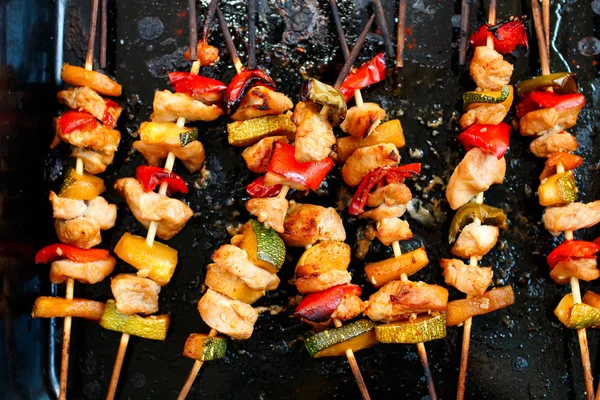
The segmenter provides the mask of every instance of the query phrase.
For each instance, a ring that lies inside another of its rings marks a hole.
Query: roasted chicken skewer
[[[467,299],[452,301],[448,304],[447,321],[448,326],[464,323],[463,339],[457,395],[457,399],[464,399],[472,318],[514,304],[514,293],[510,286],[486,291],[492,281],[493,273],[491,268],[478,267],[479,260],[493,248],[497,242],[500,230],[508,227],[506,215],[503,210],[483,204],[483,194],[491,185],[503,183],[506,167],[504,156],[508,148],[511,127],[502,122],[511,106],[513,98],[513,88],[509,84],[514,66],[504,60],[501,53],[511,52],[518,46],[527,46],[526,30],[522,19],[512,19],[496,25],[496,0],[490,0],[487,24],[480,27],[471,37],[474,53],[470,66],[470,74],[477,86],[477,90],[463,94],[465,112],[458,123],[464,131],[459,135],[459,139],[468,151],[453,173],[446,189],[446,197],[452,209],[457,210],[450,228],[449,241],[453,245],[451,252],[456,256],[469,260],[468,265],[459,259],[440,259],[440,265],[444,271],[445,282],[467,295]],[[474,197],[476,202],[469,203]]]
[[[586,328],[597,326],[600,319],[600,312],[595,293],[588,291],[582,299],[579,280],[589,281],[597,279],[600,275],[597,268],[596,255],[600,248],[597,243],[574,240],[574,231],[591,227],[600,222],[600,202],[584,203],[576,202],[578,192],[573,171],[583,163],[583,158],[570,153],[579,147],[575,137],[565,130],[575,126],[580,111],[586,103],[585,98],[579,91],[574,74],[564,72],[551,74],[548,43],[550,26],[549,5],[545,3],[543,13],[538,0],[532,0],[532,8],[543,75],[520,83],[515,88],[520,101],[517,107],[520,134],[535,137],[529,148],[535,156],[546,159],[544,170],[540,176],[541,183],[538,189],[539,204],[547,207],[543,217],[544,226],[552,235],[557,236],[564,232],[565,241],[551,252],[547,259],[550,269],[550,277],[558,284],[570,283],[572,293],[565,296],[553,312],[567,328],[577,329],[581,355],[587,399],[594,399],[593,378],[588,346]]]
[[[101,96],[121,96],[121,86],[103,74],[93,71],[94,49],[98,11],[98,0],[94,0],[92,4],[85,68],[64,64],[61,73],[61,79],[75,87],[62,90],[57,94],[57,99],[71,109],[54,119],[55,136],[51,148],[62,142],[72,145],[72,155],[76,157],[76,168],[70,171],[58,194],[51,190],[49,199],[52,205],[57,236],[62,243],[45,247],[36,255],[36,263],[51,263],[50,279],[53,284],[66,283],[65,299],[42,297],[36,299],[31,316],[45,318],[64,317],[64,321],[59,394],[59,399],[66,399],[72,316],[98,321],[104,309],[104,303],[83,299],[74,299],[74,280],[87,284],[98,283],[114,270],[115,260],[106,250],[89,249],[101,243],[101,231],[114,227],[117,207],[109,204],[100,194],[105,190],[103,179],[91,175],[103,172],[112,161],[120,140],[120,133],[114,129],[122,109],[118,104]],[[102,24],[101,36],[105,36],[106,24]],[[101,46],[101,54],[106,52],[105,46]]]

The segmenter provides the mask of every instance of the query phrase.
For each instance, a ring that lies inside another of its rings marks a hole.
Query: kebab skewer
[[[104,309],[104,304],[96,301],[74,298],[74,279],[86,284],[98,283],[111,273],[116,261],[106,250],[89,249],[101,242],[100,232],[110,228],[115,224],[116,206],[108,204],[100,195],[104,190],[103,179],[91,175],[103,172],[111,162],[120,140],[120,133],[113,129],[122,109],[114,102],[100,95],[121,96],[121,86],[104,75],[93,71],[94,45],[97,24],[98,0],[94,0],[92,4],[85,69],[65,64],[61,72],[61,79],[76,87],[60,91],[57,95],[58,100],[72,109],[55,119],[55,138],[50,147],[54,147],[63,141],[72,145],[72,155],[76,156],[76,169],[70,171],[58,194],[51,192],[50,197],[53,209],[57,234],[62,244],[49,245],[36,254],[36,263],[51,263],[50,280],[57,285],[66,281],[66,299],[43,297],[37,299],[32,312],[34,318],[64,317],[64,322],[59,393],[59,399],[66,399],[72,316],[98,321]],[[106,16],[103,9],[102,37],[106,35]],[[102,42],[100,48],[101,58],[105,59],[106,47]]]
[[[570,154],[579,147],[574,136],[565,131],[576,124],[578,115],[585,104],[585,97],[580,93],[574,75],[569,73],[550,73],[549,48],[548,44],[550,19],[548,2],[544,0],[543,19],[539,1],[532,0],[532,8],[543,76],[518,83],[516,91],[520,101],[517,107],[520,134],[528,136],[538,136],[530,143],[530,150],[536,157],[547,158],[538,191],[540,204],[547,207],[543,217],[545,228],[556,237],[563,231],[565,241],[551,252],[547,259],[550,269],[550,277],[558,284],[571,283],[571,294],[565,296],[553,312],[567,328],[577,329],[583,369],[587,398],[594,399],[593,379],[588,346],[586,328],[596,326],[600,316],[597,302],[592,301],[596,295],[589,291],[582,300],[579,280],[590,281],[600,277],[597,267],[596,254],[600,249],[596,243],[574,240],[573,231],[594,226],[599,222],[598,201],[587,204],[576,202],[578,190],[574,178],[574,170],[583,163],[583,158]]]
[[[503,210],[483,204],[483,194],[491,185],[503,182],[506,166],[504,155],[509,146],[510,127],[502,122],[512,104],[513,90],[508,84],[514,67],[504,60],[501,54],[513,51],[516,47],[527,44],[524,25],[521,19],[513,19],[496,25],[496,0],[490,0],[487,24],[479,28],[471,37],[471,43],[475,48],[473,59],[470,66],[470,74],[478,87],[477,91],[464,93],[463,98],[465,112],[458,123],[464,131],[458,137],[468,151],[464,158],[454,171],[445,193],[452,209],[458,210],[453,219],[448,241],[454,244],[451,252],[458,257],[469,259],[469,265],[458,259],[441,259],[439,265],[443,268],[446,283],[467,294],[467,299],[453,301],[448,304],[447,325],[452,326],[464,322],[463,338],[457,395],[457,399],[464,398],[472,317],[494,311],[514,303],[514,295],[511,286],[485,291],[491,283],[493,274],[491,268],[478,267],[478,261],[493,248],[498,239],[500,229],[507,229],[507,218]],[[474,196],[476,202],[468,203]]]
[[[436,399],[437,397],[427,358],[426,350],[424,344],[421,342],[416,342],[420,359],[422,363],[426,377],[429,394],[431,399]],[[430,332],[435,331],[436,335],[428,337],[428,341],[445,336],[445,324],[442,320],[443,316],[439,317],[437,316],[431,321],[438,321],[438,329],[431,327],[435,324],[430,321],[429,322],[422,318],[419,322],[421,329],[424,327]],[[337,29],[342,49],[344,53],[344,57],[347,58],[347,45],[341,22],[339,18],[339,14],[335,0],[330,0],[330,4],[332,9],[332,13]],[[386,342],[393,342],[398,340],[391,340],[395,335],[390,333],[397,329],[399,331],[408,332],[410,323],[400,323],[400,327],[392,326],[383,326],[376,329],[377,332],[382,332],[380,336],[382,337],[386,336]],[[416,262],[412,264],[421,264],[413,273],[425,266],[428,262],[424,249],[420,249],[416,252],[412,252],[411,256]],[[401,183],[392,185],[386,189],[381,185],[378,190],[383,191],[387,191],[391,194],[392,191],[396,191],[401,188],[404,189],[409,189]],[[398,240],[394,240],[387,244],[391,244],[393,249],[395,258],[400,258],[402,254]],[[360,114],[364,104],[360,95],[360,90],[354,90],[357,110]],[[399,23],[398,40],[399,45],[403,40],[404,28],[400,29],[400,25]],[[409,282],[406,273],[399,273],[398,276],[402,282]],[[370,272],[378,270],[378,266],[372,265],[365,269]],[[379,121],[379,119],[373,124],[376,131]],[[379,74],[381,79],[385,78],[385,73]],[[380,288],[385,282],[375,285]],[[363,82],[363,84],[371,84],[376,82]],[[399,49],[398,58],[402,54]],[[411,338],[411,343],[415,343],[413,338]],[[362,179],[368,180],[370,178],[366,177]],[[368,189],[362,188],[362,190],[370,191]],[[410,200],[410,198],[406,198],[406,202]],[[402,238],[408,238],[405,234]],[[416,170],[420,169],[415,165]],[[370,277],[374,279],[378,279],[372,276]],[[447,301],[447,292],[446,294],[446,303]],[[354,138],[354,136],[350,136],[350,138]],[[395,220],[392,224],[396,224]],[[419,328],[415,328],[416,332]],[[385,66],[385,63],[380,64]],[[399,332],[393,332],[397,334]],[[370,279],[373,284],[374,282]]]

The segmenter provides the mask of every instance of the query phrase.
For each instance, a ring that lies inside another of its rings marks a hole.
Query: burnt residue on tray
[[[511,226],[481,264],[493,266],[496,286],[512,284],[518,297],[516,306],[474,319],[466,396],[471,399],[583,399],[583,381],[576,333],[561,326],[551,312],[567,289],[550,281],[544,256],[559,242],[540,225],[542,210],[535,195],[543,162],[528,152],[529,139],[513,133],[505,183],[486,191],[486,203],[506,209]],[[438,259],[450,255],[446,234],[453,214],[444,198],[444,185],[464,153],[456,139],[461,92],[474,88],[467,71],[456,67],[458,2],[415,0],[407,3],[405,69],[391,72],[387,80],[362,92],[365,100],[379,103],[391,117],[401,119],[408,145],[401,150],[402,162],[423,162],[423,175],[410,183],[417,201],[407,217],[415,238],[401,244],[403,251],[425,245],[432,263],[413,278],[443,285]],[[175,398],[194,361],[180,356],[188,334],[208,331],[195,306],[202,293],[205,269],[215,248],[229,240],[228,230],[247,221],[245,185],[255,178],[242,163],[241,150],[227,145],[225,118],[212,123],[197,123],[207,155],[206,174],[190,174],[176,162],[176,169],[193,189],[180,197],[196,212],[183,231],[167,244],[179,250],[179,265],[171,283],[160,292],[160,311],[172,314],[172,325],[165,343],[131,338],[118,391],[120,398]],[[310,328],[291,316],[297,292],[288,282],[302,249],[289,249],[288,261],[282,270],[280,288],[255,304],[265,308],[249,341],[229,341],[227,358],[204,365],[189,398],[232,399],[298,399],[361,398],[345,358],[311,360],[302,344]],[[108,200],[119,205],[117,226],[103,235],[102,247],[112,249],[125,231],[145,236],[144,230],[112,187],[117,178],[133,176],[137,166],[146,163],[140,154],[131,150],[138,126],[150,116],[154,90],[169,88],[166,73],[191,67],[182,57],[187,45],[187,1],[134,0],[126,2],[109,1],[110,26],[108,71],[125,87],[121,103],[127,107],[118,124],[123,138],[114,162],[105,173]],[[313,76],[332,84],[343,62],[326,0],[258,0],[257,64],[271,73],[280,90],[296,101],[303,77]],[[600,15],[586,2],[554,1],[553,23],[561,19],[553,43],[553,68],[559,71],[568,67],[577,73],[588,102],[574,131],[582,144],[578,152],[587,159],[577,173],[581,201],[592,201],[600,194],[599,163],[600,129],[598,55],[596,50]],[[69,395],[75,398],[99,399],[105,396],[120,336],[87,321],[73,321]],[[415,346],[380,345],[356,354],[372,398],[427,398],[425,383]],[[440,399],[455,397],[463,329],[452,327],[444,340],[426,343],[432,372]],[[82,40],[87,29],[88,1],[70,1],[67,10],[67,61],[80,65]],[[40,208],[51,208],[43,199],[49,189],[57,187],[70,160],[64,145],[49,153],[45,161],[45,186],[39,186]],[[220,1],[241,57],[245,61],[246,4],[242,0]],[[338,0],[349,43],[353,43],[370,10],[369,0]],[[319,192],[299,201],[344,208],[339,201],[349,196],[336,166]],[[350,267],[354,282],[364,288],[363,298],[374,292],[363,271],[364,263],[390,257],[393,251],[374,240],[363,260],[354,259]],[[202,74],[228,82],[235,72],[215,23],[210,42],[223,50],[216,66],[202,69]],[[531,42],[529,52],[520,51],[509,57],[515,65],[514,82],[539,73],[536,44]],[[342,213],[349,243],[356,250],[363,242],[368,222]],[[92,286],[76,285],[76,296],[104,300],[112,297],[108,281]],[[520,1],[498,1],[498,18],[530,13]],[[360,62],[383,50],[382,38],[374,33],[369,35]],[[598,334],[591,329],[588,336],[595,372]],[[471,27],[483,21],[482,2],[474,2]],[[50,211],[44,213],[44,244],[52,241]],[[51,121],[47,117],[44,143],[38,143],[41,155],[52,134]],[[576,233],[576,237],[590,240],[600,233],[597,228]],[[397,1],[383,1],[391,24]],[[119,261],[115,273],[134,271]],[[199,1],[198,16],[203,16],[207,1]],[[60,343],[62,324],[58,324],[54,340]],[[40,268],[40,280],[47,283],[47,269]],[[594,283],[581,287],[600,290]],[[41,290],[47,295],[49,287],[44,283]],[[461,297],[452,289],[451,298]]]

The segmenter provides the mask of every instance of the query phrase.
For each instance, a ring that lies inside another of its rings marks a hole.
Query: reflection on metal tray
[[[61,181],[68,160],[64,149],[48,152],[52,117],[59,108],[55,101],[57,68],[62,62],[62,35],[64,31],[65,59],[81,65],[84,50],[89,0],[10,0],[0,2],[0,191],[0,277],[3,283],[0,307],[4,328],[0,332],[0,399],[42,399],[55,397],[62,324],[30,319],[29,314],[36,295],[51,293],[46,267],[33,265],[34,250],[55,240],[47,192]],[[468,399],[583,398],[583,382],[576,334],[560,325],[551,312],[566,289],[549,280],[544,257],[557,242],[539,224],[542,210],[534,195],[542,163],[527,151],[529,140],[514,134],[508,156],[506,184],[491,188],[487,202],[508,211],[511,227],[502,237],[503,244],[483,260],[494,268],[497,285],[512,284],[518,299],[514,307],[474,319],[470,357],[467,394]],[[172,282],[161,291],[160,310],[172,314],[172,328],[165,343],[132,338],[118,391],[120,398],[175,398],[193,362],[180,355],[189,332],[209,332],[195,309],[211,253],[229,238],[225,226],[246,221],[244,186],[251,179],[238,151],[227,144],[224,118],[215,123],[199,125],[211,175],[205,187],[198,185],[187,197],[196,215],[170,245],[180,251],[179,265]],[[401,153],[405,162],[423,152],[424,176],[411,187],[428,210],[450,210],[445,201],[438,208],[435,200],[444,198],[440,184],[425,194],[423,190],[435,176],[447,180],[462,151],[455,139],[455,117],[463,90],[473,89],[467,72],[456,67],[458,2],[432,0],[408,1],[406,67],[362,94],[401,119],[408,143]],[[308,328],[290,316],[289,298],[297,292],[287,281],[293,275],[293,261],[284,266],[280,288],[256,304],[284,306],[277,315],[262,314],[250,341],[231,341],[226,359],[204,366],[191,392],[191,398],[231,399],[282,398],[313,399],[360,397],[345,359],[310,359],[302,345]],[[167,87],[166,72],[189,68],[182,56],[186,46],[187,18],[181,16],[187,5],[185,0],[171,1],[132,0],[125,2],[110,1],[109,70],[124,87],[125,117],[119,121],[123,139],[114,164],[104,174],[109,188],[118,177],[131,176],[143,157],[130,151],[138,125],[149,117],[153,91]],[[258,63],[268,69],[283,92],[296,100],[303,74],[331,80],[343,63],[326,1],[259,0]],[[586,162],[577,174],[581,200],[588,201],[600,194],[598,170],[600,155],[599,58],[591,38],[600,36],[599,2],[558,1],[553,2],[553,20],[558,23],[553,39],[553,68],[576,71],[588,102],[575,129]],[[71,398],[99,399],[105,396],[120,336],[86,321],[74,321],[69,388]],[[356,354],[372,398],[421,398],[427,393],[415,346],[377,346]],[[462,329],[449,328],[447,338],[427,344],[433,375],[440,398],[455,397]],[[437,260],[450,252],[445,236],[449,223],[436,213],[428,226],[411,219],[415,238],[403,244],[404,250],[425,244],[432,263],[414,278],[442,284]],[[104,236],[103,247],[113,248],[124,231],[144,234],[121,198],[110,189],[106,197],[120,206],[118,225]],[[349,40],[353,42],[366,17],[367,1],[338,0]],[[238,0],[221,2],[223,11],[233,24],[239,52],[244,59],[245,3]],[[305,201],[332,205],[343,195],[339,171],[333,171],[320,195],[312,195]],[[529,54],[523,51],[516,53],[514,82],[540,71],[534,42]],[[108,281],[92,286],[76,285],[76,295],[103,300],[111,297]],[[520,1],[498,1],[498,18],[530,13]],[[235,74],[226,54],[215,67],[201,72],[227,81]],[[379,36],[371,34],[361,55],[361,62],[384,48]],[[354,261],[350,269],[367,296],[373,291],[363,273],[363,262]],[[355,245],[357,229],[365,223],[344,215],[350,245]],[[392,250],[375,243],[365,261],[388,258]],[[592,365],[596,371],[597,332],[589,332]],[[384,1],[390,26],[394,21],[396,1]],[[597,228],[580,233],[586,239],[595,238],[600,232]],[[292,4],[301,4],[302,15],[294,14]],[[284,22],[295,16],[304,26]],[[121,261],[115,273],[129,270]],[[214,29],[215,43],[222,43],[221,35]],[[482,17],[473,12],[471,26]],[[582,288],[599,289],[596,282]],[[179,171],[189,181],[194,178],[184,171]],[[296,261],[300,251],[289,251]]]

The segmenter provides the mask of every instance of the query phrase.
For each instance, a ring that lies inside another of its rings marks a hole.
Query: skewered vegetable
[[[557,173],[557,168],[559,164],[565,171],[569,171],[573,170],[577,168],[584,162],[582,157],[564,152],[555,152],[546,160],[545,164],[544,169],[541,174],[539,179],[542,181],[547,178]]]
[[[165,341],[170,322],[170,316],[166,314],[155,316],[141,317],[137,315],[129,315],[123,314],[118,311],[114,300],[107,300],[106,307],[104,313],[100,320],[100,324],[103,328],[132,335],[154,340]]]
[[[499,288],[495,288],[481,295],[465,299],[455,300],[448,303],[448,307],[446,313],[446,320],[447,326],[453,326],[463,322],[472,317],[489,313],[514,304],[515,299],[513,290],[511,286],[507,286]]]
[[[242,228],[240,232],[243,236],[243,240],[240,244],[240,248],[244,250],[248,255],[248,259],[254,264],[272,273],[277,273],[284,263],[286,252],[285,245],[282,240],[273,229],[268,229],[255,220],[249,220]]]
[[[305,318],[311,321],[318,322],[324,321],[329,319],[340,303],[345,295],[352,294],[359,297],[362,292],[359,286],[351,284],[334,286],[322,291],[311,293],[305,296],[295,310],[294,315]]]
[[[597,253],[600,252],[600,245],[593,242],[577,240],[567,240],[555,248],[547,257],[548,264],[551,270],[560,262],[570,258],[595,258]]]
[[[219,81],[196,74],[185,72],[170,72],[168,75],[170,83],[176,92],[185,94],[195,99],[209,104],[220,101],[222,93],[227,89],[226,85]]]
[[[108,259],[110,256],[109,250],[99,249],[83,249],[67,244],[59,243],[44,247],[36,254],[35,259],[36,264],[46,264],[59,259],[68,259],[75,262],[82,263]]]
[[[289,180],[300,184],[316,191],[328,172],[332,169],[334,164],[332,160],[328,157],[320,161],[308,162],[298,162],[295,158],[295,147],[286,143],[276,142],[269,167],[269,171],[282,176]]]
[[[517,96],[522,97],[532,92],[549,88],[553,88],[554,92],[558,94],[563,94],[580,93],[580,92],[577,82],[576,74],[568,72],[557,72],[559,73],[548,74],[539,76],[532,79],[521,81],[515,87]]]
[[[241,302],[248,304],[252,304],[265,295],[265,290],[255,290],[251,288],[240,278],[228,272],[228,271],[216,264],[209,264],[207,267],[207,271],[205,279],[205,283],[207,287]]]
[[[169,144],[171,145],[178,144],[182,147],[184,147],[198,138],[198,128],[180,127],[175,122],[143,122],[138,129],[141,141],[146,144]]]
[[[183,355],[192,359],[204,362],[224,358],[226,353],[227,343],[227,339],[220,337],[209,337],[209,335],[203,334],[191,334],[186,341],[184,348]]]
[[[370,60],[362,64],[359,68],[348,73],[339,91],[342,93],[346,102],[349,102],[354,94],[354,90],[360,90],[386,79],[386,72],[385,53],[381,52]]]
[[[303,84],[300,95],[300,101],[306,102],[310,101],[328,108],[328,115],[334,125],[338,124],[340,120],[346,116],[347,106],[343,95],[337,90],[331,86],[312,78]]]
[[[272,89],[276,88],[275,84],[270,76],[258,69],[245,69],[234,76],[234,77],[228,86],[225,92],[225,100],[226,102],[228,115],[235,113],[246,93],[253,87],[258,85],[267,87]]]
[[[492,33],[494,49],[503,54],[512,53],[518,46],[528,47],[527,30],[527,17],[511,17],[511,19],[497,23],[496,25],[490,26],[486,24],[482,25],[471,35],[470,42],[473,47],[486,46],[488,36]]]
[[[559,320],[568,328],[573,329],[583,329],[596,326],[600,324],[600,309],[596,308],[585,303],[574,304],[573,294],[569,293],[563,297],[554,311],[554,313]]]
[[[228,124],[227,127],[229,144],[235,147],[245,147],[253,144],[268,136],[282,135],[292,139],[296,130],[296,126],[292,123],[290,114],[276,115],[268,116],[242,121],[236,121]]]
[[[179,192],[188,193],[188,189],[184,180],[178,175],[173,172],[168,171],[163,168],[152,166],[139,166],[136,170],[136,177],[142,185],[145,192],[153,192],[156,188],[164,182],[166,182],[168,186],[168,191],[172,194]]]
[[[463,104],[466,110],[471,109],[468,107],[472,107],[482,103],[487,104],[498,104],[503,103],[509,99],[509,96],[512,96],[512,86],[508,85],[503,85],[500,90],[496,91],[471,91],[463,93]]]
[[[475,147],[481,148],[481,149],[493,154],[499,159],[501,159],[507,151],[509,147],[509,141],[512,130],[508,124],[504,123],[501,123],[497,125],[492,125],[476,124],[471,126],[459,134],[458,139],[465,148],[468,151]]]
[[[261,176],[246,186],[246,191],[252,198],[256,198],[271,197],[276,196],[281,192],[282,185],[265,185],[265,176]]]
[[[413,320],[403,321],[379,325],[375,329],[377,341],[381,343],[394,343],[411,344],[422,343],[446,337],[446,314],[442,313],[436,316],[424,315],[420,316]]]
[[[574,177],[573,171],[567,171],[567,172],[556,174],[550,177],[538,187],[539,204],[543,206],[560,206],[576,201],[578,189]]]
[[[410,276],[414,274],[429,264],[429,261],[424,246],[417,249],[406,253],[399,256],[373,263],[370,263],[365,266],[365,272],[370,282],[377,288],[381,287],[392,280],[399,280],[403,274]]]
[[[115,97],[121,96],[122,86],[105,75],[101,73],[76,66],[73,66],[65,63],[62,67],[61,74],[62,80],[74,86],[87,86],[104,95]]]
[[[337,139],[337,149],[336,149],[340,162],[344,162],[351,156],[353,152],[359,148],[386,143],[392,143],[398,148],[403,148],[405,145],[405,140],[403,132],[403,129],[399,120],[390,120],[379,125],[366,137],[362,139],[354,136],[348,136]]]
[[[31,314],[32,318],[49,318],[72,317],[82,318],[94,321],[99,321],[103,314],[105,309],[105,304],[97,301],[76,298],[72,299],[68,299],[53,297],[40,296],[35,301]]]
[[[350,246],[343,242],[339,241],[324,241],[309,248],[303,253],[296,266],[295,273],[297,277],[305,276],[320,272],[325,272],[331,270],[346,270],[350,264],[351,252]]]
[[[495,226],[503,230],[508,229],[508,223],[505,211],[504,210],[484,204],[470,203],[463,206],[457,211],[450,225],[449,234],[449,243],[453,243],[464,227],[476,220],[489,225]]]
[[[341,327],[327,330],[318,333],[310,337],[305,340],[305,346],[311,357],[317,358],[324,357],[328,357],[345,355],[346,350],[350,349],[355,352],[373,346],[377,342],[374,329],[377,324],[369,320],[363,319],[348,324]]]
[[[78,200],[93,200],[105,191],[104,181],[100,178],[85,172],[82,174],[78,174],[75,169],[71,169],[64,181],[59,191],[58,196]]]

